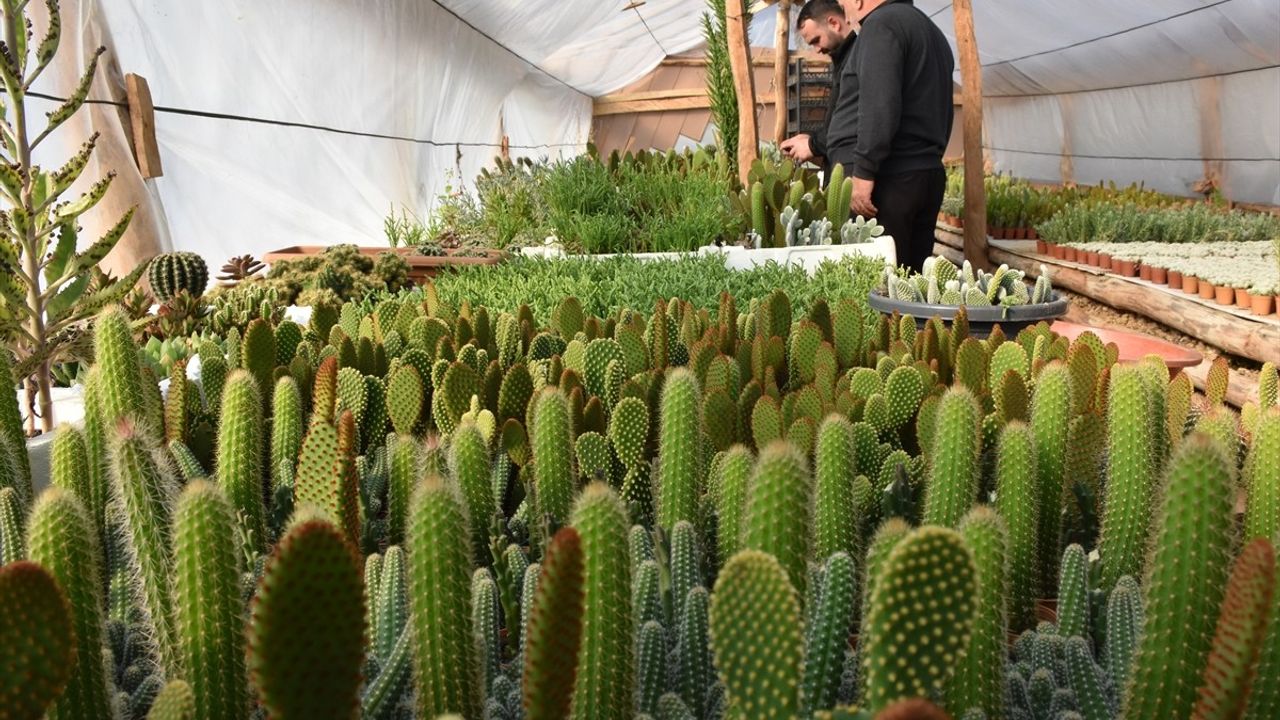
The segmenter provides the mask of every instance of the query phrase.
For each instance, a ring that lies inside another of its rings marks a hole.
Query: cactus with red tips
[[[1198,720],[1224,720],[1242,717],[1254,678],[1259,655],[1269,623],[1276,622],[1275,618],[1269,618],[1275,593],[1276,569],[1275,552],[1269,540],[1257,538],[1245,546],[1236,561],[1228,582],[1213,641],[1192,717]]]
[[[581,640],[584,608],[584,563],[580,537],[575,529],[568,527],[560,529],[549,543],[535,591],[529,602],[529,614],[527,643],[524,648],[524,708],[527,720],[558,720],[569,715],[578,662],[578,652]]]

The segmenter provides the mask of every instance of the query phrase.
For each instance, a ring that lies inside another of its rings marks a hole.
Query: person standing
[[[783,154],[800,163],[813,162],[824,169],[824,178],[829,177],[832,163],[839,162],[847,166],[853,160],[853,149],[856,138],[856,106],[841,94],[842,76],[849,68],[848,61],[856,36],[844,10],[837,0],[808,0],[797,15],[796,28],[803,41],[817,52],[831,58],[832,78],[824,129],[814,133],[802,133],[784,140],[779,147]]]
[[[918,271],[932,252],[937,215],[943,198],[946,177],[942,159],[954,122],[953,91],[954,58],[944,35],[932,21],[909,0],[839,0],[849,19],[860,26],[859,38],[849,55],[850,74],[843,80],[842,93],[849,93],[856,109],[855,140],[851,161],[844,168],[855,179],[851,207],[855,213],[875,218],[895,240],[898,263]]]

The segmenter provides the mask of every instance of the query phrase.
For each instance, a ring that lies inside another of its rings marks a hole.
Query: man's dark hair
[[[845,14],[844,10],[836,0],[808,0],[801,8],[797,16],[796,23],[797,31],[807,19],[819,23],[832,14],[836,14],[843,18]]]

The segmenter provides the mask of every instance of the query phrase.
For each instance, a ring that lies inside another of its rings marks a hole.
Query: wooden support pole
[[[125,76],[126,92],[133,149],[137,165],[143,178],[162,177],[163,171],[155,130],[155,115],[152,99],[146,79],[139,75],[130,73]]]
[[[741,182],[746,186],[750,167],[757,157],[759,138],[756,117],[756,100],[750,51],[744,12],[744,0],[726,0],[726,37],[739,110],[738,169]]]
[[[792,0],[779,0],[777,10],[773,86],[774,84],[774,95],[778,100],[775,105],[774,142],[780,144],[786,139],[787,121],[787,109],[785,99],[787,95],[787,66],[789,61],[790,13]]]
[[[960,62],[963,104],[963,132],[965,193],[964,202],[964,256],[973,266],[987,269],[991,267],[987,245],[986,204],[984,180],[984,157],[982,143],[983,116],[981,68],[974,28],[971,0],[954,0],[953,5],[956,43]]]

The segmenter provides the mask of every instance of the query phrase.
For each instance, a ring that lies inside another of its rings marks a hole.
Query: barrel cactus
[[[184,291],[193,296],[200,296],[204,291],[208,283],[208,269],[206,263],[199,254],[187,250],[156,255],[148,265],[147,274],[152,293],[159,302],[167,302],[180,293]]]

